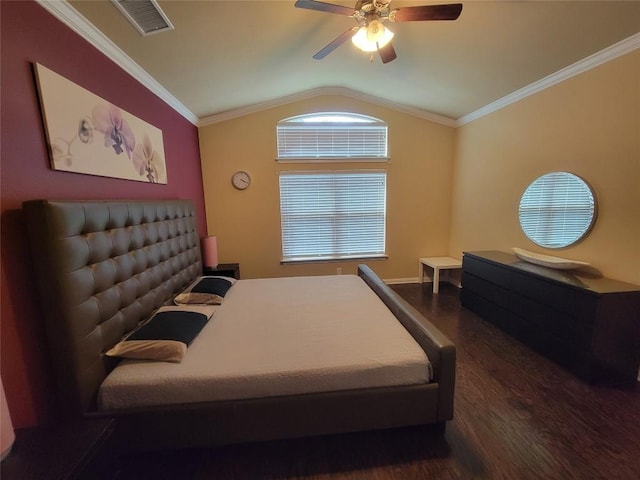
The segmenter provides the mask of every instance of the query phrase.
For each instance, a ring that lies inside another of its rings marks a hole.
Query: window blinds
[[[588,186],[578,178],[558,172],[542,176],[528,187],[522,197],[519,208],[519,215],[522,228],[526,235],[535,242],[551,248],[558,248],[573,242],[578,239],[590,228],[595,208],[594,198]]]
[[[278,159],[322,159],[361,158],[378,159],[387,158],[387,127],[386,123],[372,117],[353,114],[344,114],[327,113],[297,116],[280,121],[277,126],[277,151]]]
[[[279,177],[281,210],[283,261],[331,259],[383,256],[385,251],[386,191],[386,173],[382,171],[358,171],[356,172],[281,172]]]

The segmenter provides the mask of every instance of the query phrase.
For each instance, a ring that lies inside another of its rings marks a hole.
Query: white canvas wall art
[[[49,148],[51,167],[56,170],[156,183],[167,184],[167,176],[162,131],[41,65],[36,63],[35,70]]]

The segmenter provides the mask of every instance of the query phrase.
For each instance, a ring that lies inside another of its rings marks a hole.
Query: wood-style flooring
[[[167,479],[317,479],[409,480],[414,479],[495,479],[518,480],[535,479],[640,480],[640,387],[618,388],[588,385],[459,305],[459,290],[448,284],[442,284],[438,295],[431,294],[431,284],[393,285],[395,290],[441,329],[457,345],[457,379],[454,420],[447,423],[445,434],[429,427],[419,427],[193,450],[156,452],[128,456],[123,459],[118,480]]]

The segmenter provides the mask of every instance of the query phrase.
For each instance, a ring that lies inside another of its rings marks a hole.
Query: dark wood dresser
[[[592,276],[579,270],[557,270],[525,262],[512,254],[496,251],[465,252],[463,257],[461,301],[462,305],[587,381],[594,383],[631,383],[637,381],[640,358],[640,286],[605,278]]]

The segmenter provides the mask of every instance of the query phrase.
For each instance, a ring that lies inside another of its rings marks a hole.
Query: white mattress
[[[376,387],[421,384],[430,381],[431,366],[425,353],[377,296],[357,275],[238,280],[231,288],[211,319],[189,348],[183,361],[178,364],[159,362],[125,360],[108,375],[99,391],[99,408],[104,410],[209,401],[253,398]]]

